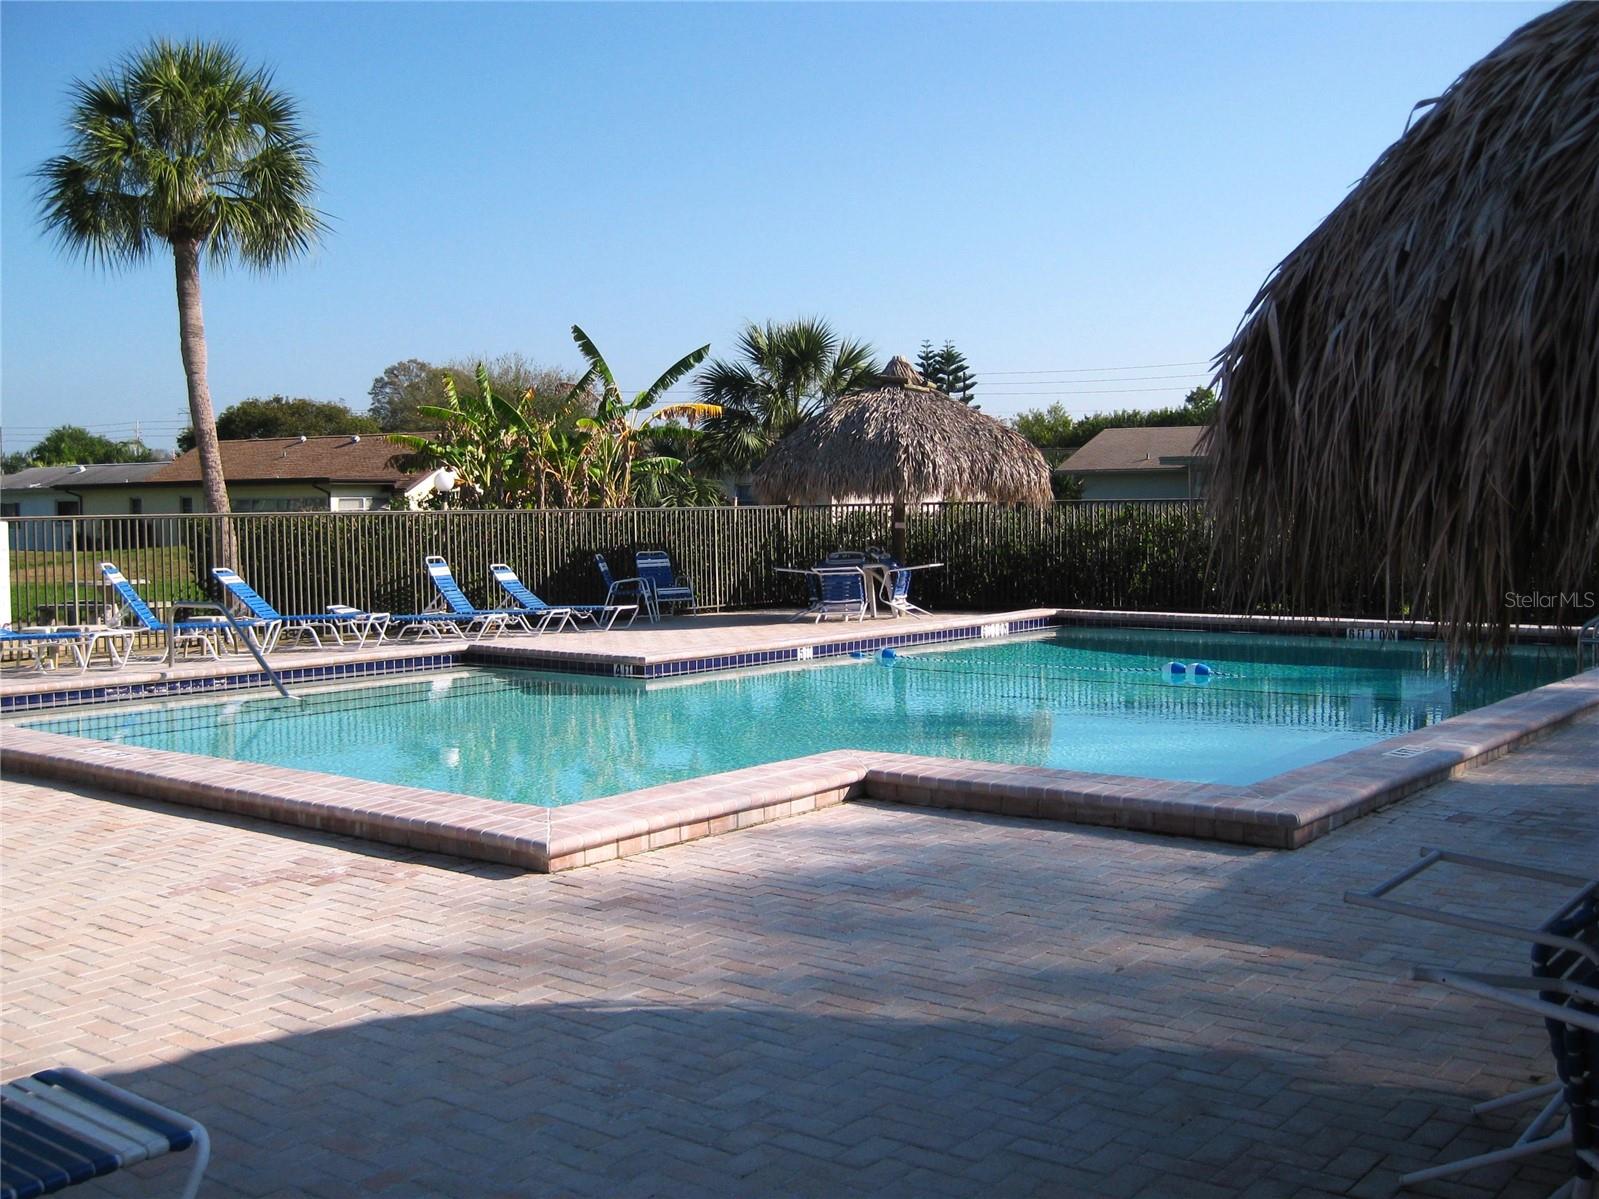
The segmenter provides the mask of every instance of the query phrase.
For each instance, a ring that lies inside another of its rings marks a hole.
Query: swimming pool
[[[902,650],[889,665],[876,658],[650,683],[518,670],[466,669],[408,681],[308,692],[296,701],[256,698],[105,709],[27,722],[25,727],[98,740],[313,771],[526,804],[555,806],[834,749],[851,748],[1203,783],[1247,784],[1412,730],[1572,674],[1571,654],[1525,646],[1494,663],[1452,667],[1435,643],[1068,627],[1048,636],[946,649]]]

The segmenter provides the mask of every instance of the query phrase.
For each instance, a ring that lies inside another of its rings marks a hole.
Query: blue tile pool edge
[[[1046,630],[1060,623],[1057,617],[1048,615],[1015,619],[978,620],[972,624],[918,631],[912,628],[844,641],[830,641],[763,651],[750,651],[647,662],[625,660],[625,655],[585,654],[581,651],[543,652],[535,644],[516,647],[478,642],[437,653],[398,658],[358,660],[276,670],[283,683],[316,683],[445,670],[473,664],[639,680],[644,681],[822,659],[918,645],[997,638]],[[270,686],[269,678],[260,670],[243,670],[221,674],[118,684],[97,682],[92,675],[73,675],[76,685],[55,690],[0,694],[0,716],[84,705],[179,697]]]

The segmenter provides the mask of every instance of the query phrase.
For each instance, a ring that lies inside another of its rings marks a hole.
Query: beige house
[[[409,452],[380,434],[238,440],[220,442],[231,508],[236,512],[285,511],[360,511],[411,506],[432,493],[432,471],[407,471],[398,464]],[[32,468],[0,478],[0,515],[7,517],[33,516],[170,514],[205,511],[198,455],[192,450],[169,462]]]
[[[1081,479],[1083,500],[1176,500],[1200,498],[1204,493],[1208,463],[1198,444],[1207,426],[1166,427],[1114,428],[1103,430],[1057,468],[1057,473]]]

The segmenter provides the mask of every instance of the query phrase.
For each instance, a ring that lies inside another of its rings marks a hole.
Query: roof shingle
[[[1101,471],[1160,470],[1180,470],[1186,468],[1192,459],[1199,457],[1198,443],[1207,426],[1171,426],[1160,427],[1111,428],[1103,430],[1063,463],[1061,469],[1071,473]]]
[[[342,483],[379,483],[404,487],[423,478],[429,471],[407,471],[396,465],[411,452],[380,434],[345,435],[221,441],[224,478],[230,483],[289,481],[311,481]],[[198,483],[201,478],[198,452],[191,449],[148,480],[153,484]]]

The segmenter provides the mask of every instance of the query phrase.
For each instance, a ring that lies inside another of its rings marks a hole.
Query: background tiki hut
[[[1453,643],[1503,642],[1513,621],[1576,623],[1599,612],[1580,593],[1595,586],[1595,552],[1599,545],[1599,5],[1569,4],[1530,22],[1464,74],[1380,157],[1346,199],[1269,276],[1218,362],[1220,413],[1211,441],[1219,560],[1239,602],[1285,597],[1295,606],[1331,612],[1359,607],[1391,579],[1393,608],[1443,620]],[[1550,597],[1533,615],[1509,596],[1534,592]]]
[[[906,506],[920,502],[968,500],[1046,505],[1052,499],[1050,469],[1039,451],[1016,431],[931,387],[903,356],[893,358],[875,389],[843,396],[782,439],[753,476],[756,497],[767,503],[889,502],[893,504],[893,553],[903,561],[906,555]]]

